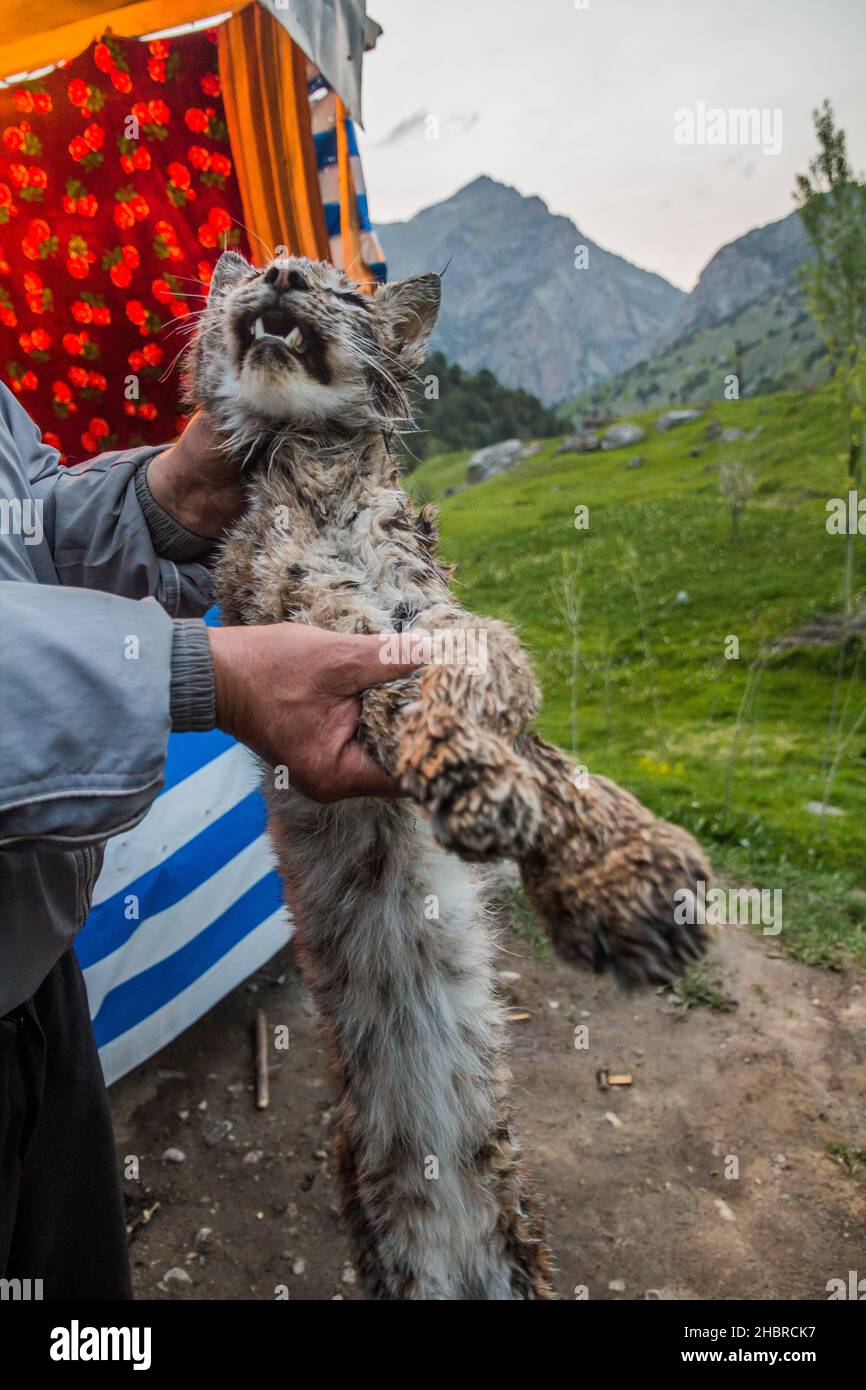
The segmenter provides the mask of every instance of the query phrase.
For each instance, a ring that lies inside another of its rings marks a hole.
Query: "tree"
[[[810,163],[808,173],[797,175],[795,197],[802,221],[814,251],[814,260],[800,269],[809,307],[824,338],[839,391],[846,446],[848,490],[857,492],[860,482],[864,442],[864,371],[866,367],[866,184],[851,173],[844,130],[836,127],[830,103],[826,99],[821,110],[812,113],[820,151]],[[847,534],[843,585],[846,617],[851,615],[854,598],[854,534]]]

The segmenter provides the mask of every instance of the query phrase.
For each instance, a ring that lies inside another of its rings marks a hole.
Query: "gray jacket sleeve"
[[[80,465],[62,469],[54,451],[41,443],[38,437],[29,466],[33,497],[42,499],[45,532],[61,583],[133,598],[154,597],[172,617],[200,616],[212,602],[212,574],[206,563],[215,548],[213,540],[194,535],[169,516],[153,499],[146,481],[147,463],[162,449],[152,447],[107,453]]]
[[[160,788],[169,730],[210,729],[215,723],[213,676],[207,629],[199,619],[175,615],[201,614],[212,601],[208,559],[214,543],[188,533],[157,505],[147,489],[145,469],[156,448],[103,455],[87,464],[65,471],[18,403],[5,392],[0,407],[33,497],[41,500],[45,543],[62,588],[38,566],[26,573],[18,564],[9,570],[14,578],[0,580],[0,617],[8,666],[0,712],[0,845],[32,840],[74,846],[104,840],[142,818]]]
[[[0,584],[0,605],[6,651],[14,657],[14,679],[6,679],[0,713],[0,844],[23,840],[48,840],[71,846],[104,839],[141,819],[160,787],[170,723],[169,672],[174,625],[155,601],[135,602],[105,594],[3,580]]]

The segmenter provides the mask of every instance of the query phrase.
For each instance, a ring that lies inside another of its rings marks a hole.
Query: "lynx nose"
[[[265,283],[273,287],[278,294],[288,290],[295,290],[302,291],[308,289],[308,285],[303,275],[296,269],[274,264],[268,269],[263,277]]]

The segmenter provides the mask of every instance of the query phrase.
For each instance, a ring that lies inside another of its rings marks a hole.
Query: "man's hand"
[[[238,464],[230,460],[202,412],[196,412],[178,442],[150,461],[147,471],[147,484],[153,497],[166,512],[197,536],[217,538],[240,517],[245,505]]]
[[[399,796],[400,791],[354,738],[360,711],[360,696],[366,689],[410,675],[420,663],[382,663],[379,637],[339,634],[303,624],[280,623],[271,625],[208,629],[215,673],[217,723],[273,766],[286,766],[293,786],[316,801],[329,802],[355,796]]]

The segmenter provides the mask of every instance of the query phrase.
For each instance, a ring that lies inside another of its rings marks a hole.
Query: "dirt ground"
[[[866,975],[860,970],[831,975],[782,958],[772,940],[729,927],[713,947],[711,972],[739,1006],[728,1014],[697,1006],[683,1016],[667,994],[620,995],[612,985],[537,958],[523,940],[507,935],[499,968],[521,976],[502,985],[514,1010],[531,1016],[511,1024],[517,1120],[526,1155],[546,1204],[560,1297],[573,1298],[581,1285],[592,1299],[824,1299],[828,1279],[866,1272],[866,1177],[827,1156],[827,1143],[866,1150]],[[315,1019],[288,948],[168,1048],[111,1089],[119,1155],[140,1158],[140,1179],[126,1183],[136,1293],[139,1298],[273,1299],[278,1285],[295,1301],[361,1298],[338,1211],[338,1192],[327,1140],[329,1091]],[[287,1024],[291,1046],[272,1071],[271,1109],[254,1109],[252,1019],[261,1005],[270,1025]],[[631,1087],[600,1091],[595,1074],[601,1066],[633,1075]],[[574,1029],[588,1024],[589,1048],[575,1049]]]

